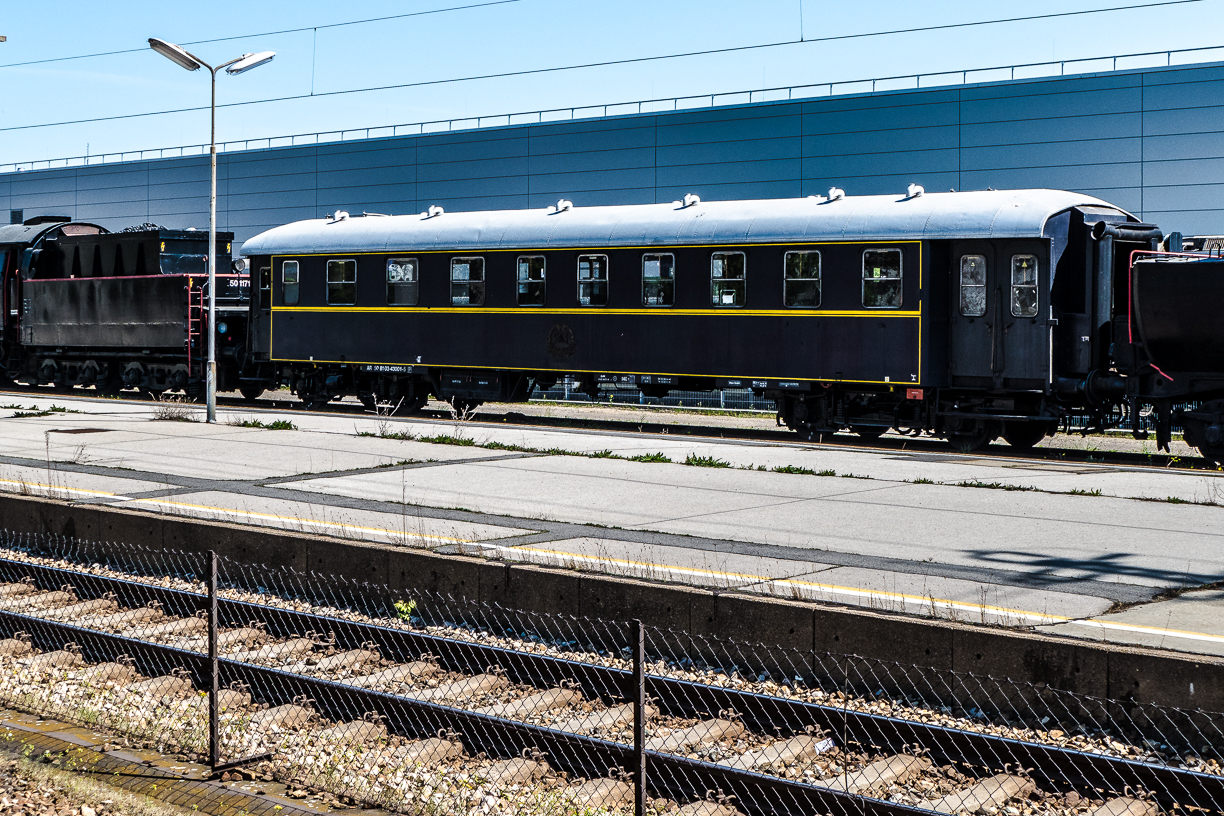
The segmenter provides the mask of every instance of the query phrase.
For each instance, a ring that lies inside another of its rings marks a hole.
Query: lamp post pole
[[[216,217],[217,181],[216,114],[216,77],[218,68],[211,68],[210,141],[210,199],[209,224],[208,285],[209,289],[208,306],[208,338],[206,382],[206,421],[214,424],[216,420],[216,267]]]
[[[208,334],[206,380],[206,418],[208,423],[215,423],[216,419],[216,245],[217,157],[216,136],[216,85],[217,73],[223,68],[232,76],[270,62],[276,52],[249,53],[213,67],[179,46],[156,38],[149,38],[149,44],[152,49],[189,71],[195,71],[202,67],[209,70],[211,82],[210,113],[210,190],[208,268]]]

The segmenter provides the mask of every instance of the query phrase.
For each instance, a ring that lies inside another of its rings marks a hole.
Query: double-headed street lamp
[[[177,45],[157,38],[151,38],[147,41],[152,49],[187,70],[194,71],[204,66],[211,74],[211,115],[210,148],[211,177],[209,231],[208,280],[209,289],[208,312],[208,357],[206,379],[206,405],[207,423],[216,422],[216,282],[215,278],[216,248],[217,151],[216,146],[216,80],[218,71],[224,68],[228,74],[236,75],[270,62],[275,57],[275,52],[269,51],[253,54],[249,53],[214,67],[209,65]]]

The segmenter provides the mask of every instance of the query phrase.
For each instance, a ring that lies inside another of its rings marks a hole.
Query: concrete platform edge
[[[438,592],[536,613],[568,614],[616,620],[640,619],[652,626],[785,648],[854,656],[912,667],[977,674],[1075,692],[1122,703],[1151,703],[1193,710],[1224,711],[1224,658],[1116,645],[977,625],[622,578],[565,569],[514,564],[371,543],[17,495],[0,495],[0,528],[13,533],[49,533],[96,541],[112,541],[191,552],[215,551],[235,561],[307,571],[387,585],[396,590]]]

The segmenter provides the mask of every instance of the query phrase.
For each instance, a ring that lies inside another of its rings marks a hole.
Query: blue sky
[[[342,90],[790,40],[803,34],[806,39],[906,28],[1126,5],[1127,1],[1041,0],[1019,3],[783,0],[527,0],[381,22],[313,30],[316,26],[466,5],[482,0],[366,0],[361,3],[214,0],[210,3],[63,0],[51,6],[4,0],[0,32],[0,128],[208,105],[208,82],[204,72],[188,73],[146,48],[151,35],[182,43],[219,38],[233,39],[186,46],[203,59],[219,63],[247,51],[276,50],[276,61],[241,76],[219,78],[218,97],[221,104],[305,94],[307,98],[228,108],[218,114],[218,139],[232,140],[671,97],[1173,49],[1224,45],[1216,34],[1224,22],[1224,0],[1034,21],[803,44],[726,54],[352,94],[320,95]],[[187,113],[0,132],[0,164],[207,142],[207,112]],[[134,53],[13,67],[10,63],[126,49]],[[1180,61],[1224,61],[1223,49]],[[311,31],[277,34],[262,33],[303,26]]]

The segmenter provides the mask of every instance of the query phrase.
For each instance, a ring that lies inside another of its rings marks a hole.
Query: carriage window
[[[606,306],[608,301],[608,258],[604,255],[583,255],[578,257],[578,301],[581,306]]]
[[[484,264],[482,257],[458,257],[451,260],[451,292],[452,304],[456,306],[480,306],[484,304],[485,292]]]
[[[745,273],[746,261],[744,252],[716,252],[711,254],[711,290],[712,304],[717,307],[742,307],[745,302]]]
[[[327,262],[327,303],[333,305],[356,305],[355,260],[337,260]]]
[[[299,261],[285,261],[282,266],[282,273],[283,303],[287,306],[297,305],[299,301]]]
[[[387,261],[386,269],[387,279],[387,304],[397,306],[416,306],[419,298],[418,264],[416,258],[394,258]]]
[[[864,308],[900,308],[902,301],[902,263],[900,250],[868,250],[863,252],[863,279],[862,300]]]
[[[643,294],[643,304],[647,306],[670,306],[674,304],[674,255],[669,254],[644,254],[642,272]]]
[[[963,316],[978,317],[985,315],[986,311],[986,260],[984,255],[963,255],[960,261],[960,312]]]
[[[1037,315],[1038,307],[1038,267],[1037,258],[1032,255],[1016,255],[1012,257],[1011,314],[1018,317],[1032,317]]]
[[[545,258],[541,256],[519,256],[517,264],[517,305],[545,305],[546,297]]]
[[[804,252],[786,252],[784,262],[784,306],[792,308],[815,308],[821,305],[821,257],[819,251],[806,251]]]

